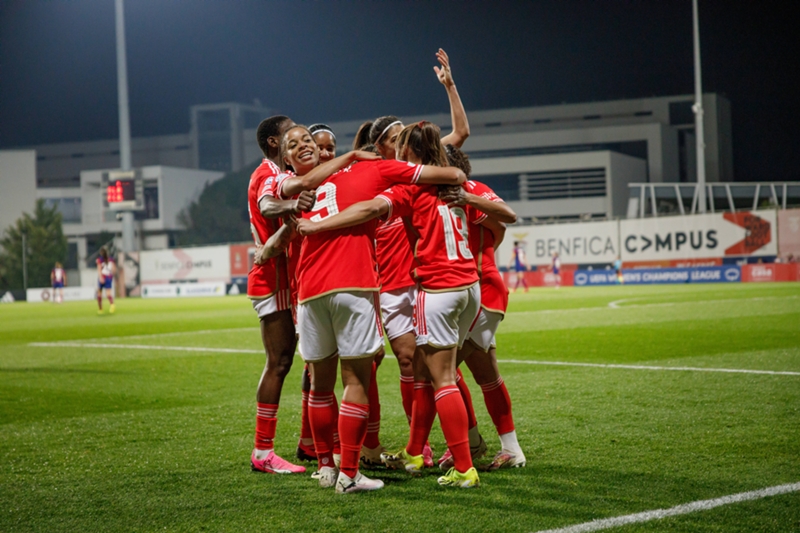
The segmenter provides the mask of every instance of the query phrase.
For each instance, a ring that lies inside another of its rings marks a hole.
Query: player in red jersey
[[[396,217],[379,224],[376,234],[376,250],[381,280],[380,300],[386,334],[400,369],[400,387],[403,406],[408,420],[411,421],[414,385],[413,357],[416,350],[416,337],[413,324],[414,303],[416,299],[416,284],[410,273],[413,255],[401,218]],[[433,67],[438,79],[446,89],[450,103],[453,131],[441,139],[443,143],[461,146],[470,134],[468,119],[454,82],[448,57],[444,50],[440,49],[436,55],[441,67]],[[354,141],[354,150],[371,143],[385,159],[395,159],[395,146],[397,137],[404,126],[396,116],[383,116],[374,121],[363,123]],[[379,443],[380,411],[371,411],[369,429],[362,453],[362,464],[372,466],[381,465],[380,454],[386,450]],[[427,442],[423,450],[426,467],[433,466],[432,451]],[[371,404],[378,404],[377,383],[374,379],[370,394]],[[460,388],[466,388],[466,384],[459,383]]]
[[[516,436],[511,406],[511,400],[497,365],[495,333],[506,312],[508,301],[508,290],[496,265],[495,250],[504,237],[505,228],[501,223],[487,226],[478,226],[477,231],[470,231],[470,248],[476,261],[480,277],[481,293],[481,311],[467,341],[457,354],[459,364],[464,360],[482,390],[486,406],[501,439],[501,451],[496,454],[488,469],[525,466],[526,459]],[[469,209],[477,208],[496,221],[502,223],[512,223],[516,221],[516,213],[485,184],[470,180],[464,188],[450,188],[442,194],[442,199],[452,205],[461,205]],[[448,160],[451,165],[461,169],[470,177],[471,167],[467,156],[457,148],[448,145]],[[470,397],[464,397],[470,417],[470,432],[478,430]],[[439,461],[440,467],[445,468],[452,464],[451,454],[447,453]],[[484,221],[479,217],[478,222]]]
[[[308,128],[312,135],[320,151],[319,160],[321,164],[331,160],[336,157],[336,138],[334,133],[330,127],[324,124],[318,123],[312,125]],[[357,150],[359,147],[355,147]]]
[[[106,248],[101,246],[96,262],[97,266],[98,280],[97,303],[98,301],[98,314],[103,314],[102,307],[103,290],[109,302],[109,311],[112,315],[115,311],[112,280],[116,272],[116,266],[114,260],[110,257]]]
[[[274,452],[274,440],[277,421],[277,413],[284,380],[291,368],[296,346],[296,336],[292,317],[288,266],[285,254],[279,252],[262,264],[254,264],[248,276],[248,294],[260,320],[261,336],[267,358],[256,393],[257,411],[254,449],[251,455],[251,465],[253,469],[262,472],[283,474],[304,472],[306,468],[289,463]],[[282,224],[280,218],[268,218],[262,215],[260,206],[264,196],[264,189],[282,173],[280,154],[280,138],[286,130],[294,124],[287,116],[274,116],[262,121],[257,130],[258,143],[264,155],[262,163],[252,174],[248,189],[248,209],[252,235],[257,248],[280,239],[287,239],[293,228]],[[297,213],[312,206],[313,198],[305,197],[281,203],[275,213]]]
[[[352,228],[348,228],[321,235],[310,235],[303,241],[298,270],[298,323],[302,354],[311,367],[312,384],[310,411],[315,447],[319,462],[319,484],[324,487],[335,485],[338,493],[381,489],[382,481],[368,479],[358,471],[360,453],[366,433],[370,407],[368,394],[375,355],[382,349],[383,339],[377,295],[380,286],[374,252],[375,222]],[[394,183],[460,183],[465,177],[458,169],[421,166],[392,160],[380,160],[357,164],[333,175],[317,187],[315,208],[298,222],[298,229],[311,221],[323,221],[351,205],[374,197]],[[296,126],[284,136],[285,159],[300,173],[316,164],[310,133]],[[342,452],[340,472],[336,474],[331,455],[334,413],[332,393],[340,360],[344,390],[338,424]],[[283,180],[280,194],[285,197],[315,184],[305,183],[299,177]]]
[[[438,480],[440,484],[465,488],[478,486],[479,478],[472,464],[467,427],[467,413],[456,383],[456,349],[462,345],[479,310],[480,298],[477,269],[468,244],[469,223],[465,210],[459,207],[448,207],[439,197],[437,187],[394,186],[373,199],[356,204],[334,216],[315,222],[303,220],[298,223],[298,231],[306,236],[362,224],[381,216],[391,219],[395,215],[403,216],[408,238],[412,240],[415,257],[412,274],[420,288],[416,303],[416,343],[421,348],[415,360],[415,386],[410,437],[407,447],[397,454],[384,454],[384,461],[391,466],[401,466],[411,472],[419,472],[424,466],[422,451],[437,412],[449,447],[453,453],[456,465]],[[399,159],[419,164],[445,166],[447,161],[436,125],[424,122],[403,128],[398,137],[397,151]]]
[[[53,288],[53,303],[62,303],[64,295],[63,289],[66,284],[66,274],[60,262],[56,262],[54,267],[51,272],[51,284]]]

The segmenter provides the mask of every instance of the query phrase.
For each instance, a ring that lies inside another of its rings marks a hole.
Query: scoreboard
[[[132,170],[130,171],[110,171],[102,173],[101,184],[101,189],[103,206],[111,210],[115,210],[136,211],[144,209],[144,192],[143,179],[140,170]]]

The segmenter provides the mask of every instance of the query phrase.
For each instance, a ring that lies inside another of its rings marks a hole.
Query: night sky
[[[126,0],[125,12],[132,133],[134,137],[189,132],[189,106],[195,104],[253,100],[304,123],[369,118],[385,114],[405,115],[448,112],[446,97],[432,70],[438,46],[449,52],[456,82],[467,111],[693,93],[691,0],[647,1],[530,1],[442,2],[380,1]],[[36,144],[117,138],[118,134],[113,0],[0,0],[0,149]],[[800,180],[800,100],[798,96],[799,2],[719,1],[700,0],[704,91],[725,94],[732,102],[735,176],[737,180]]]

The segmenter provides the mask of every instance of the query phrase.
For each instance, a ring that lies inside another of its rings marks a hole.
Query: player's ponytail
[[[428,121],[421,121],[421,122],[407,126],[401,131],[397,139],[397,153],[402,155],[407,149],[415,154],[422,164],[444,167],[448,166],[448,162],[445,150],[441,143],[440,130],[438,126]]]
[[[370,140],[370,131],[373,125],[373,121],[365,121],[359,128],[355,136],[353,143],[353,150],[361,150],[364,146],[372,144]]]

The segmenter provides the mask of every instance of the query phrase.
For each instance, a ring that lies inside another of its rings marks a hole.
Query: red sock
[[[400,375],[400,388],[403,407],[409,422],[411,421],[413,404],[414,390],[414,380],[412,376],[406,376]]]
[[[380,430],[380,421],[381,415],[378,386],[376,376],[377,365],[373,361],[370,385],[368,390],[369,410],[369,416],[366,435],[363,445],[373,449],[380,446],[379,434]]]
[[[499,377],[497,381],[489,384],[481,385],[486,406],[499,435],[505,434],[515,430],[512,413],[511,400],[502,377]]]
[[[366,435],[370,408],[370,404],[359,404],[342,401],[338,425],[341,442],[341,454],[340,471],[351,478],[355,477],[358,471],[359,462],[361,449]]]
[[[477,422],[470,391],[465,380],[464,379],[460,369],[457,369],[456,384],[459,390],[465,405],[468,419],[468,429],[477,426]]]
[[[99,309],[102,310],[102,295],[100,294],[98,294],[97,299]]]
[[[439,388],[435,394],[436,409],[448,447],[453,456],[456,470],[463,473],[473,466],[469,444],[466,409],[462,400],[457,386],[453,385]]]
[[[301,428],[300,439],[313,439],[309,417],[309,408],[308,404],[309,400],[309,393],[305,391],[302,391],[301,420]]]
[[[256,431],[255,432],[255,448],[259,450],[270,450],[274,448],[273,443],[276,431],[278,404],[269,404],[257,403]]]
[[[410,428],[409,441],[406,447],[407,453],[413,456],[421,455],[428,438],[437,412],[432,385],[429,381],[414,381],[414,390],[412,414]]]
[[[113,296],[109,293],[107,296],[108,300],[111,305],[114,303]]]
[[[333,438],[333,453],[337,455],[341,455],[340,439],[339,437],[338,426],[339,410],[338,401],[334,393],[330,393],[333,394],[333,399],[334,405],[333,405],[335,416]]]
[[[335,398],[332,392],[322,393],[316,393],[312,390],[309,395],[309,418],[319,467],[333,467],[333,447],[334,433],[336,426],[337,410]]]

